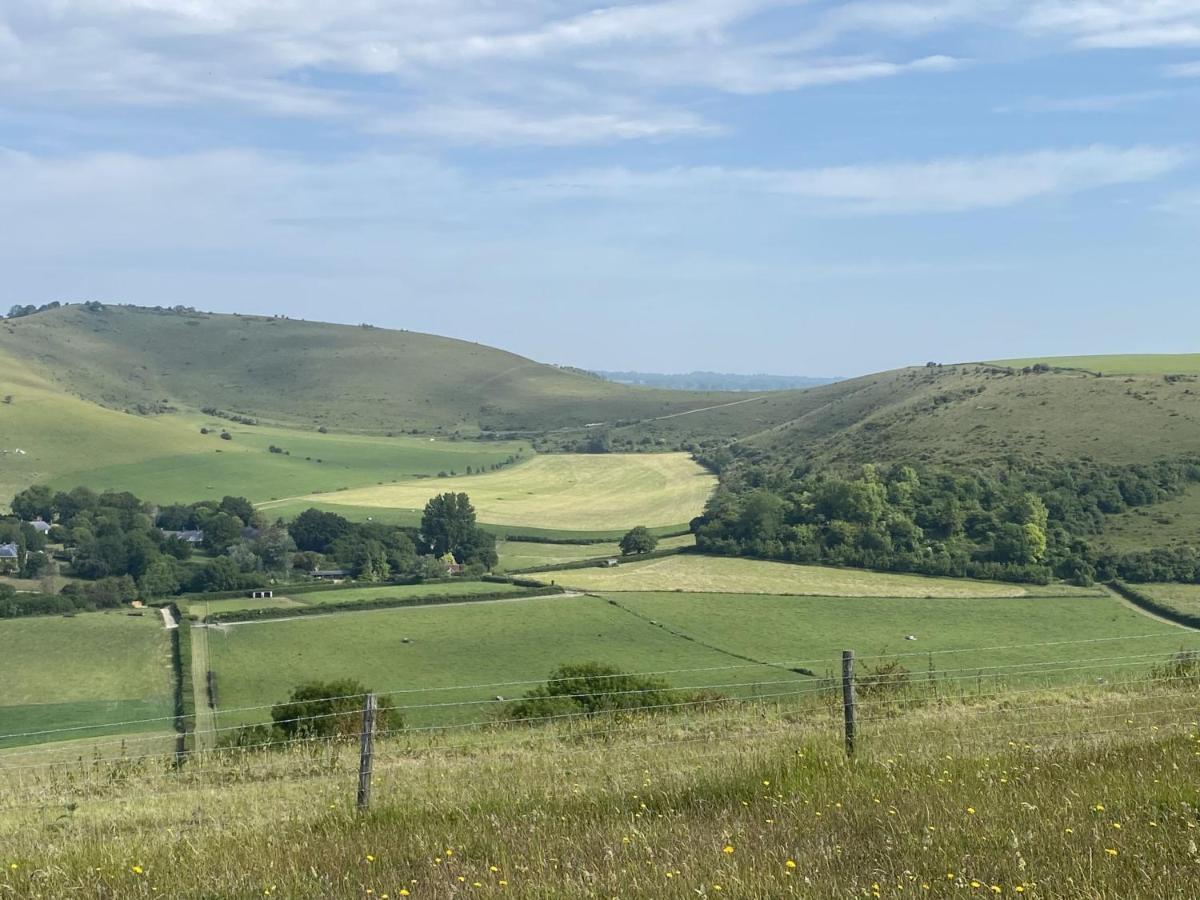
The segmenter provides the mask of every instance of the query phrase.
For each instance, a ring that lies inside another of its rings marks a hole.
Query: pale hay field
[[[774,594],[800,594],[826,596],[912,598],[1005,598],[1035,596],[1099,596],[1099,589],[1085,589],[1062,585],[1032,586],[951,578],[939,578],[742,559],[689,555],[672,556],[646,562],[624,562],[612,569],[594,568],[556,572],[546,575],[571,588],[593,591],[679,591],[705,593]]]
[[[357,507],[420,510],[432,496],[446,492],[464,492],[469,495],[481,522],[496,525],[528,526],[577,531],[605,531],[625,529],[638,525],[652,527],[685,524],[700,513],[717,479],[683,453],[645,454],[543,455],[515,467],[478,475],[416,480],[311,496],[323,504]]]

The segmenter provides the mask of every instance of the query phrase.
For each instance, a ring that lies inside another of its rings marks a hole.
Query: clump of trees
[[[1066,463],[1037,470],[968,471],[897,464],[884,468],[869,464],[850,476],[801,470],[783,471],[768,464],[746,462],[726,451],[708,463],[721,471],[721,484],[693,526],[699,548],[705,552],[813,563],[823,563],[946,576],[963,576],[1043,583],[1056,576],[1082,584],[1119,577],[1131,581],[1200,581],[1200,556],[1190,547],[1121,554],[1100,548],[1095,541],[1108,515],[1169,499],[1200,479],[1200,460],[1186,459],[1141,466],[1110,467],[1091,463]]]
[[[660,679],[623,673],[619,669],[597,663],[564,664],[552,671],[546,683],[528,692],[523,699],[508,706],[504,713],[504,718],[515,721],[551,719],[566,716],[592,716],[596,714],[664,707],[680,701],[681,697]]]
[[[654,551],[658,543],[658,539],[644,526],[637,526],[625,534],[619,542],[619,549],[624,556],[638,555]]]
[[[297,547],[315,567],[323,560],[331,559],[360,579],[380,580],[399,575],[427,578],[446,576],[448,556],[471,574],[480,574],[496,565],[495,537],[478,527],[474,508],[466,494],[445,493],[432,498],[426,505],[419,529],[414,529],[372,522],[352,522],[337,514],[312,508],[302,513],[287,528]]]
[[[271,707],[272,723],[249,726],[236,730],[221,741],[224,747],[265,748],[273,744],[307,739],[357,738],[361,732],[364,697],[371,691],[357,680],[344,679],[326,682],[313,681],[302,684],[293,689],[288,700]],[[395,732],[404,729],[404,718],[389,695],[377,696],[376,732]]]

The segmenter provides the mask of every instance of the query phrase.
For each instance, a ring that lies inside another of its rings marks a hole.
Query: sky
[[[1200,351],[1200,0],[652,0],[598,4],[589,0],[0,0],[0,305],[92,300],[270,314],[429,331],[500,346],[547,362],[605,369],[754,372],[847,376],[911,363],[1105,352]]]

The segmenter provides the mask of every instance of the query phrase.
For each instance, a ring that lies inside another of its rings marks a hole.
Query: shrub
[[[677,701],[677,695],[660,679],[626,674],[612,667],[596,663],[565,664],[554,670],[546,683],[527,693],[524,699],[510,706],[504,715],[511,720],[526,720],[568,715],[592,716],[598,713],[661,707]]]

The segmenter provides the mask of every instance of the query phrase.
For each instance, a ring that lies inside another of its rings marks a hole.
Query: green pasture
[[[502,541],[497,542],[497,551],[500,558],[500,570],[505,571],[555,565],[593,559],[619,558],[621,553],[616,541],[596,544],[569,544],[539,543],[528,541]],[[657,549],[671,549],[695,545],[694,535],[689,534],[660,538]]]
[[[1142,615],[1106,596],[968,599],[794,597],[738,594],[623,593],[604,596],[538,598],[502,603],[343,613],[329,617],[231,626],[210,631],[210,653],[223,708],[218,724],[225,726],[262,719],[262,712],[237,712],[237,708],[276,703],[304,680],[353,677],[407,707],[407,721],[412,726],[489,720],[498,708],[494,696],[517,697],[562,662],[598,661],[636,672],[661,672],[674,687],[703,687],[732,695],[788,691],[812,685],[812,678],[786,670],[801,665],[821,675],[834,670],[842,649],[855,649],[869,668],[875,658],[900,655],[914,673],[953,668],[948,685],[992,684],[997,673],[1025,681],[1046,680],[1025,672],[1030,663],[1070,668],[1051,680],[1087,682],[1168,657],[1184,641],[1200,647],[1200,640]],[[1061,641],[1067,644],[1020,649],[988,649]]]
[[[957,669],[945,677],[970,680],[986,675],[1028,671],[1039,665],[1073,667],[1059,676],[1064,681],[1093,681],[1114,669],[1148,665],[1145,655],[1162,662],[1183,643],[1200,648],[1200,633],[1191,636],[1132,610],[1109,596],[966,599],[798,597],[752,595],[655,593],[615,593],[608,596],[634,616],[657,623],[653,627],[762,661],[803,664],[819,672],[833,672],[843,650],[854,649],[868,669],[882,659],[898,658],[915,674]]]
[[[1136,585],[1137,589],[1148,595],[1153,599],[1183,614],[1200,615],[1200,585],[1194,584],[1169,584],[1154,584]]]
[[[14,733],[83,726],[171,716],[173,709],[169,638],[157,611],[149,610],[139,617],[120,612],[89,613],[68,617],[41,617],[0,621],[0,747],[109,734],[170,730],[170,721],[101,729],[23,738],[4,738]]]
[[[201,435],[195,420],[179,420],[177,426],[195,433],[189,451],[131,463],[95,464],[59,475],[49,481],[55,487],[67,489],[81,483],[96,489],[130,490],[139,496],[163,502],[186,502],[232,494],[260,502],[303,493],[326,492],[405,479],[433,477],[442,471],[465,471],[465,467],[487,467],[528,449],[526,444],[510,442],[436,441],[411,437],[377,437],[307,433],[285,429],[206,422],[211,434]],[[234,436],[230,441],[221,440],[217,434],[224,427]],[[285,449],[287,454],[269,452],[272,445]]]
[[[442,583],[402,585],[377,585],[365,587],[346,587],[328,590],[288,593],[288,586],[274,587],[274,597],[257,599],[248,597],[208,600],[201,596],[189,598],[181,602],[190,614],[202,618],[220,613],[246,610],[294,608],[395,599],[418,599],[438,597],[464,597],[482,594],[503,594],[520,592],[526,588],[499,582],[469,581],[455,581]]]
[[[861,569],[798,565],[747,559],[686,554],[645,561],[624,560],[615,568],[590,568],[530,575],[545,580],[552,578],[569,587],[592,591],[679,591],[705,593],[777,594],[861,597],[904,597],[919,598],[1063,596],[1099,596],[1100,588],[1079,588],[1065,585],[1037,586],[953,578],[934,578],[912,575],[875,572]]]

